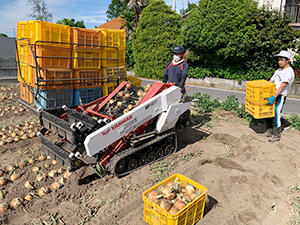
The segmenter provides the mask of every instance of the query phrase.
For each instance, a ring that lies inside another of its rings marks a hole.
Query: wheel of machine
[[[137,159],[133,159],[135,158],[129,160],[127,168],[129,172],[130,171],[136,169],[138,165],[138,163]]]
[[[147,158],[149,163],[154,161],[156,158],[156,156],[155,151],[150,151],[147,155],[148,157]]]
[[[174,138],[174,137],[175,136],[171,135],[168,137],[167,138],[168,143],[169,143],[173,142]]]
[[[158,159],[162,157],[163,157],[164,153],[164,152],[163,148],[159,148],[158,150],[157,148],[156,155],[156,159]]]
[[[173,143],[168,145],[165,147],[165,155],[167,155],[171,154],[174,150],[174,148],[175,148]]]
[[[147,164],[148,159],[146,155],[147,154],[142,154],[144,155],[139,155],[138,158],[138,162],[139,166],[143,166],[143,165]]]
[[[124,170],[126,163],[125,164],[125,159],[123,158],[124,159],[119,160],[116,165],[115,167],[115,171],[116,173],[120,173]]]

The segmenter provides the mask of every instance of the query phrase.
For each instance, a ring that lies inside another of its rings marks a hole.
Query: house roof
[[[117,17],[97,27],[97,28],[112,29],[121,29],[122,25],[124,20],[119,16],[120,17]]]

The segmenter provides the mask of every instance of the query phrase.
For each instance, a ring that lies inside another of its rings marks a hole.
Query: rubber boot
[[[272,130],[273,132],[273,128],[268,128],[264,133],[260,133],[258,134],[259,136],[272,137],[272,132],[273,134]]]
[[[269,142],[275,142],[280,140],[281,136],[281,127],[273,127],[273,135],[271,139],[269,139]]]

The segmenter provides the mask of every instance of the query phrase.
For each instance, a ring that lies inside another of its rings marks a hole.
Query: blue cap
[[[181,46],[175,46],[173,50],[172,49],[171,53],[184,53],[185,52],[183,47]]]

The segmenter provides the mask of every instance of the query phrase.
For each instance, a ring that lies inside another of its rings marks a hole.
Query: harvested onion
[[[118,102],[117,105],[118,107],[122,107],[123,102],[122,104],[122,102]]]
[[[171,209],[172,205],[172,204],[169,200],[165,199],[161,199],[160,203],[160,207],[161,207],[167,211],[169,211]]]
[[[8,210],[9,206],[8,205],[4,203],[5,204],[0,204],[0,214],[6,212]]]
[[[169,186],[167,186],[163,189],[162,193],[164,197],[165,198],[169,200],[171,200],[175,198],[176,194],[173,188]]]
[[[46,155],[43,155],[39,156],[38,160],[40,161],[44,161],[48,158],[47,157]]]
[[[21,206],[22,204],[22,200],[19,196],[18,198],[13,199],[10,204],[13,208],[16,208]]]
[[[26,187],[28,189],[34,189],[33,184],[35,184],[31,181],[27,181],[24,183],[24,187]]]
[[[21,176],[20,174],[12,174],[10,177],[10,179],[14,181],[15,180],[19,179]]]
[[[40,197],[42,197],[49,193],[49,189],[46,187],[42,187],[39,191],[38,193]]]
[[[31,201],[33,199],[33,195],[30,193],[28,194],[23,198],[27,201]]]
[[[50,188],[53,190],[59,189],[61,186],[58,182],[56,182],[52,184]]]

